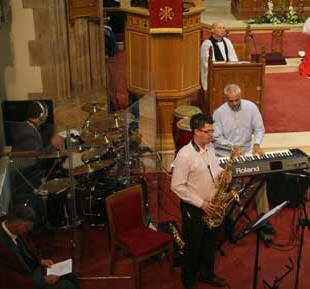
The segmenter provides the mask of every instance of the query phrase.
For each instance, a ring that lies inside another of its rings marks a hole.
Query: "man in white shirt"
[[[217,61],[234,62],[239,61],[232,43],[228,38],[224,37],[226,33],[226,29],[224,23],[217,22],[212,24],[211,31],[212,34],[210,38],[204,41],[201,46],[200,55],[201,78],[201,82],[203,90],[206,91],[207,89],[208,62],[209,56],[209,50],[212,45],[213,51],[213,61]]]
[[[182,228],[185,245],[184,255],[182,261],[182,280],[183,286],[187,289],[196,289],[196,275],[199,274],[199,281],[213,286],[220,287],[226,286],[226,281],[214,274],[214,264],[217,236],[219,229],[209,229],[207,225],[202,222],[202,216],[206,214],[212,216],[217,208],[211,201],[216,191],[216,185],[223,170],[219,165],[217,157],[215,155],[214,148],[211,142],[213,135],[213,119],[200,113],[191,117],[190,125],[193,135],[192,141],[180,149],[174,162],[174,167],[171,185],[172,191],[178,195],[181,200],[182,220]],[[227,178],[227,182],[231,182],[231,178]]]
[[[226,102],[213,112],[214,126],[214,142],[217,156],[229,156],[232,146],[234,146],[236,158],[237,156],[249,154],[263,155],[264,151],[261,147],[264,135],[264,126],[262,117],[256,105],[252,102],[247,100],[241,99],[241,90],[239,86],[235,84],[229,84],[225,86],[224,91]],[[256,193],[255,200],[258,214],[269,212],[269,207],[266,189],[266,181],[261,189]],[[262,231],[267,235],[273,235],[275,232],[271,224],[267,223]],[[252,143],[252,135],[253,139],[254,143]]]

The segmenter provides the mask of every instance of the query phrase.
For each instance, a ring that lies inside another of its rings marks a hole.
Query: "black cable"
[[[298,237],[300,230],[299,225],[301,218],[302,212],[302,208],[297,208],[299,209],[294,210],[294,215],[293,213],[292,220],[290,226],[290,235],[289,242],[286,244],[277,243],[273,241],[270,243],[271,247],[277,250],[282,251],[288,251],[293,249],[297,246],[298,242]]]

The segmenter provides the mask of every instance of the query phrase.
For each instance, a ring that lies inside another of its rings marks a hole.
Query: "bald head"
[[[217,39],[215,40],[220,40],[225,36],[226,32],[226,28],[224,24],[220,22],[216,22],[214,23],[213,23],[211,27],[211,31],[213,38]]]

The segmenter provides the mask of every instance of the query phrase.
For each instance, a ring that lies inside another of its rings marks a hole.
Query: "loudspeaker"
[[[12,145],[12,134],[18,123],[26,120],[28,108],[31,103],[36,102],[33,100],[21,100],[17,101],[4,101],[2,104],[2,108],[4,128],[6,145]],[[42,137],[43,145],[48,145],[52,136],[54,132],[54,123],[53,108],[53,104],[52,100],[35,100],[39,101],[48,107],[48,115],[45,123],[40,126],[39,130]]]
[[[305,195],[308,189],[310,176],[302,171],[293,171],[295,172],[279,173],[272,174],[267,176],[267,185],[268,199],[273,205],[277,205],[281,203],[286,200],[289,200],[289,206],[295,208],[300,207],[305,201]]]

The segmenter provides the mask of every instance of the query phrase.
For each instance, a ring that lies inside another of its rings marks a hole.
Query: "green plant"
[[[287,10],[283,1],[283,0],[279,1],[278,6],[278,8],[276,12],[274,10],[274,5],[272,1],[268,0],[267,5],[267,9],[264,15],[260,17],[254,19],[250,19],[247,23],[254,24],[262,24],[266,23],[277,24],[283,23],[292,24],[304,23],[306,18],[307,17],[301,16],[300,17],[296,11],[295,11],[291,0],[290,5]]]

